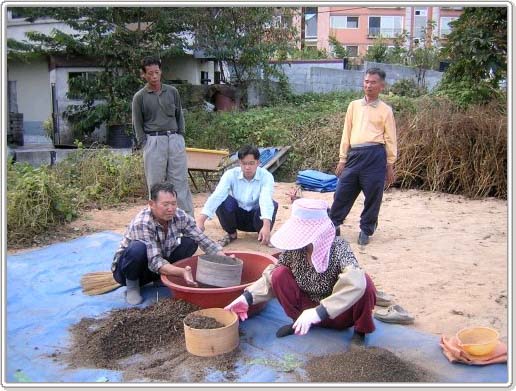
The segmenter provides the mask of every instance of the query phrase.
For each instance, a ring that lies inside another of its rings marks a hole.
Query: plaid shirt
[[[148,267],[152,272],[159,273],[159,269],[164,265],[171,263],[166,260],[171,254],[180,244],[180,239],[183,235],[189,237],[197,243],[206,254],[213,254],[222,250],[221,246],[207,237],[197,226],[193,218],[180,209],[177,209],[176,214],[173,219],[169,222],[167,232],[164,231],[164,227],[153,217],[150,207],[147,206],[140,212],[135,217],[130,223],[118,248],[114,256],[112,268],[113,270],[122,253],[129,245],[132,241],[137,240],[144,243],[147,248]]]

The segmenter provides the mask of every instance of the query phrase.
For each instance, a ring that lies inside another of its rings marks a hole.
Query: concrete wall
[[[343,70],[343,65],[341,60],[335,61],[307,61],[284,64],[280,65],[287,77],[293,93],[300,94],[311,92],[324,93],[349,90],[354,91],[361,91],[365,68],[378,67],[384,69],[387,75],[386,79],[387,84],[391,84],[400,79],[412,79],[417,81],[416,71],[412,68],[400,65],[365,62],[362,70]],[[442,77],[442,72],[427,70],[425,78],[427,87],[431,90],[435,87]]]
[[[214,66],[212,61],[197,59],[191,56],[182,56],[169,60],[163,64],[163,80],[185,80],[192,84],[201,84],[201,71],[207,71],[212,85],[214,81]]]
[[[46,59],[42,58],[29,63],[13,62],[9,62],[7,68],[8,81],[15,81],[18,111],[24,115],[24,128],[29,128],[33,126],[41,126],[42,122],[50,116],[52,110],[51,99],[51,95],[48,66]]]
[[[417,81],[416,69],[406,66],[391,64],[387,64],[371,62],[364,62],[364,69],[375,67],[378,67],[382,69],[386,72],[386,80],[388,84],[391,84],[398,80],[403,79],[412,79]],[[427,70],[425,76],[426,85],[429,90],[434,89],[442,78],[443,73],[441,72],[431,70]]]
[[[343,65],[341,60],[331,61],[306,61],[294,62],[286,64],[281,64],[280,66],[288,77],[289,83],[293,93],[298,94],[302,94],[308,92],[312,92],[313,84],[311,78],[311,69],[315,67],[320,67],[326,69],[343,70]]]

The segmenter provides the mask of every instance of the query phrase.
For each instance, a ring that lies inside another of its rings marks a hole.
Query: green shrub
[[[350,101],[358,96],[356,93],[315,94],[295,95],[290,96],[281,104],[269,107],[255,108],[240,112],[209,112],[199,111],[186,113],[186,145],[190,147],[214,149],[228,149],[234,152],[245,143],[253,143],[259,146],[274,146],[292,144],[298,140],[296,136],[303,129],[310,129],[317,134],[317,129],[325,125],[335,113],[341,113],[345,111]]]
[[[423,95],[427,93],[427,89],[419,86],[418,85],[415,80],[411,79],[399,79],[388,88],[388,92],[400,96],[413,97],[417,97]]]
[[[93,203],[97,206],[112,206],[128,200],[146,197],[147,192],[144,179],[142,154],[121,155],[108,149],[79,149],[74,153],[69,154],[65,160],[51,167],[43,166],[35,168],[27,164],[9,162],[7,169],[8,242],[12,244],[30,243],[34,236],[45,232],[58,225],[74,220],[83,208]]]
[[[28,164],[13,163],[9,162],[7,166],[8,185],[7,190],[7,230],[8,242],[17,242],[31,239],[35,235],[39,234],[54,226],[71,220],[77,216],[78,212],[79,196],[77,189],[68,187],[57,179],[55,173],[51,168],[45,167],[34,168]]]
[[[85,203],[94,202],[98,205],[114,205],[130,198],[140,198],[146,195],[146,187],[143,166],[142,153],[123,155],[106,148],[100,149],[79,149],[74,153],[69,154],[65,160],[56,165],[55,170],[60,182],[77,189],[83,194]]]
[[[494,100],[506,100],[506,94],[503,90],[496,88],[488,81],[482,82],[474,82],[470,80],[450,81],[444,80],[438,87],[434,95],[438,96],[447,97],[462,108],[466,108],[471,105],[482,104],[486,104]]]

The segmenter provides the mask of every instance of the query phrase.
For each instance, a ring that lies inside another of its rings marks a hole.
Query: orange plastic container
[[[226,255],[234,254],[235,256],[243,261],[242,276],[240,285],[220,288],[204,288],[188,286],[182,278],[178,277],[161,275],[161,280],[171,291],[175,298],[184,300],[203,308],[223,308],[243,293],[244,289],[260,278],[264,269],[269,265],[277,263],[277,259],[270,255],[262,253],[247,251],[227,251]],[[194,279],[196,274],[198,255],[178,261],[173,264],[179,267],[191,266]],[[250,317],[263,309],[266,303],[250,306],[248,313]]]
[[[211,150],[187,147],[186,150],[187,159],[187,163],[188,169],[193,169],[208,170],[215,171],[222,163],[224,158],[229,157],[229,152],[225,150]]]
[[[459,341],[459,346],[468,353],[475,356],[482,356],[491,354],[499,343],[499,332],[489,327],[468,327],[470,328],[465,328],[457,332],[456,336]]]

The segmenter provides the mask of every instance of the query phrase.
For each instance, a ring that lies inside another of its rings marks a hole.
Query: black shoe
[[[366,245],[368,244],[370,240],[368,235],[366,235],[362,230],[359,234],[358,239],[358,241],[357,241],[359,245]]]
[[[365,333],[356,331],[354,331],[353,335],[350,342],[352,344],[350,345],[359,346],[365,346]]]
[[[279,328],[276,333],[276,337],[280,338],[283,337],[294,334],[294,329],[292,328],[293,324],[294,323],[286,325],[285,325]]]

